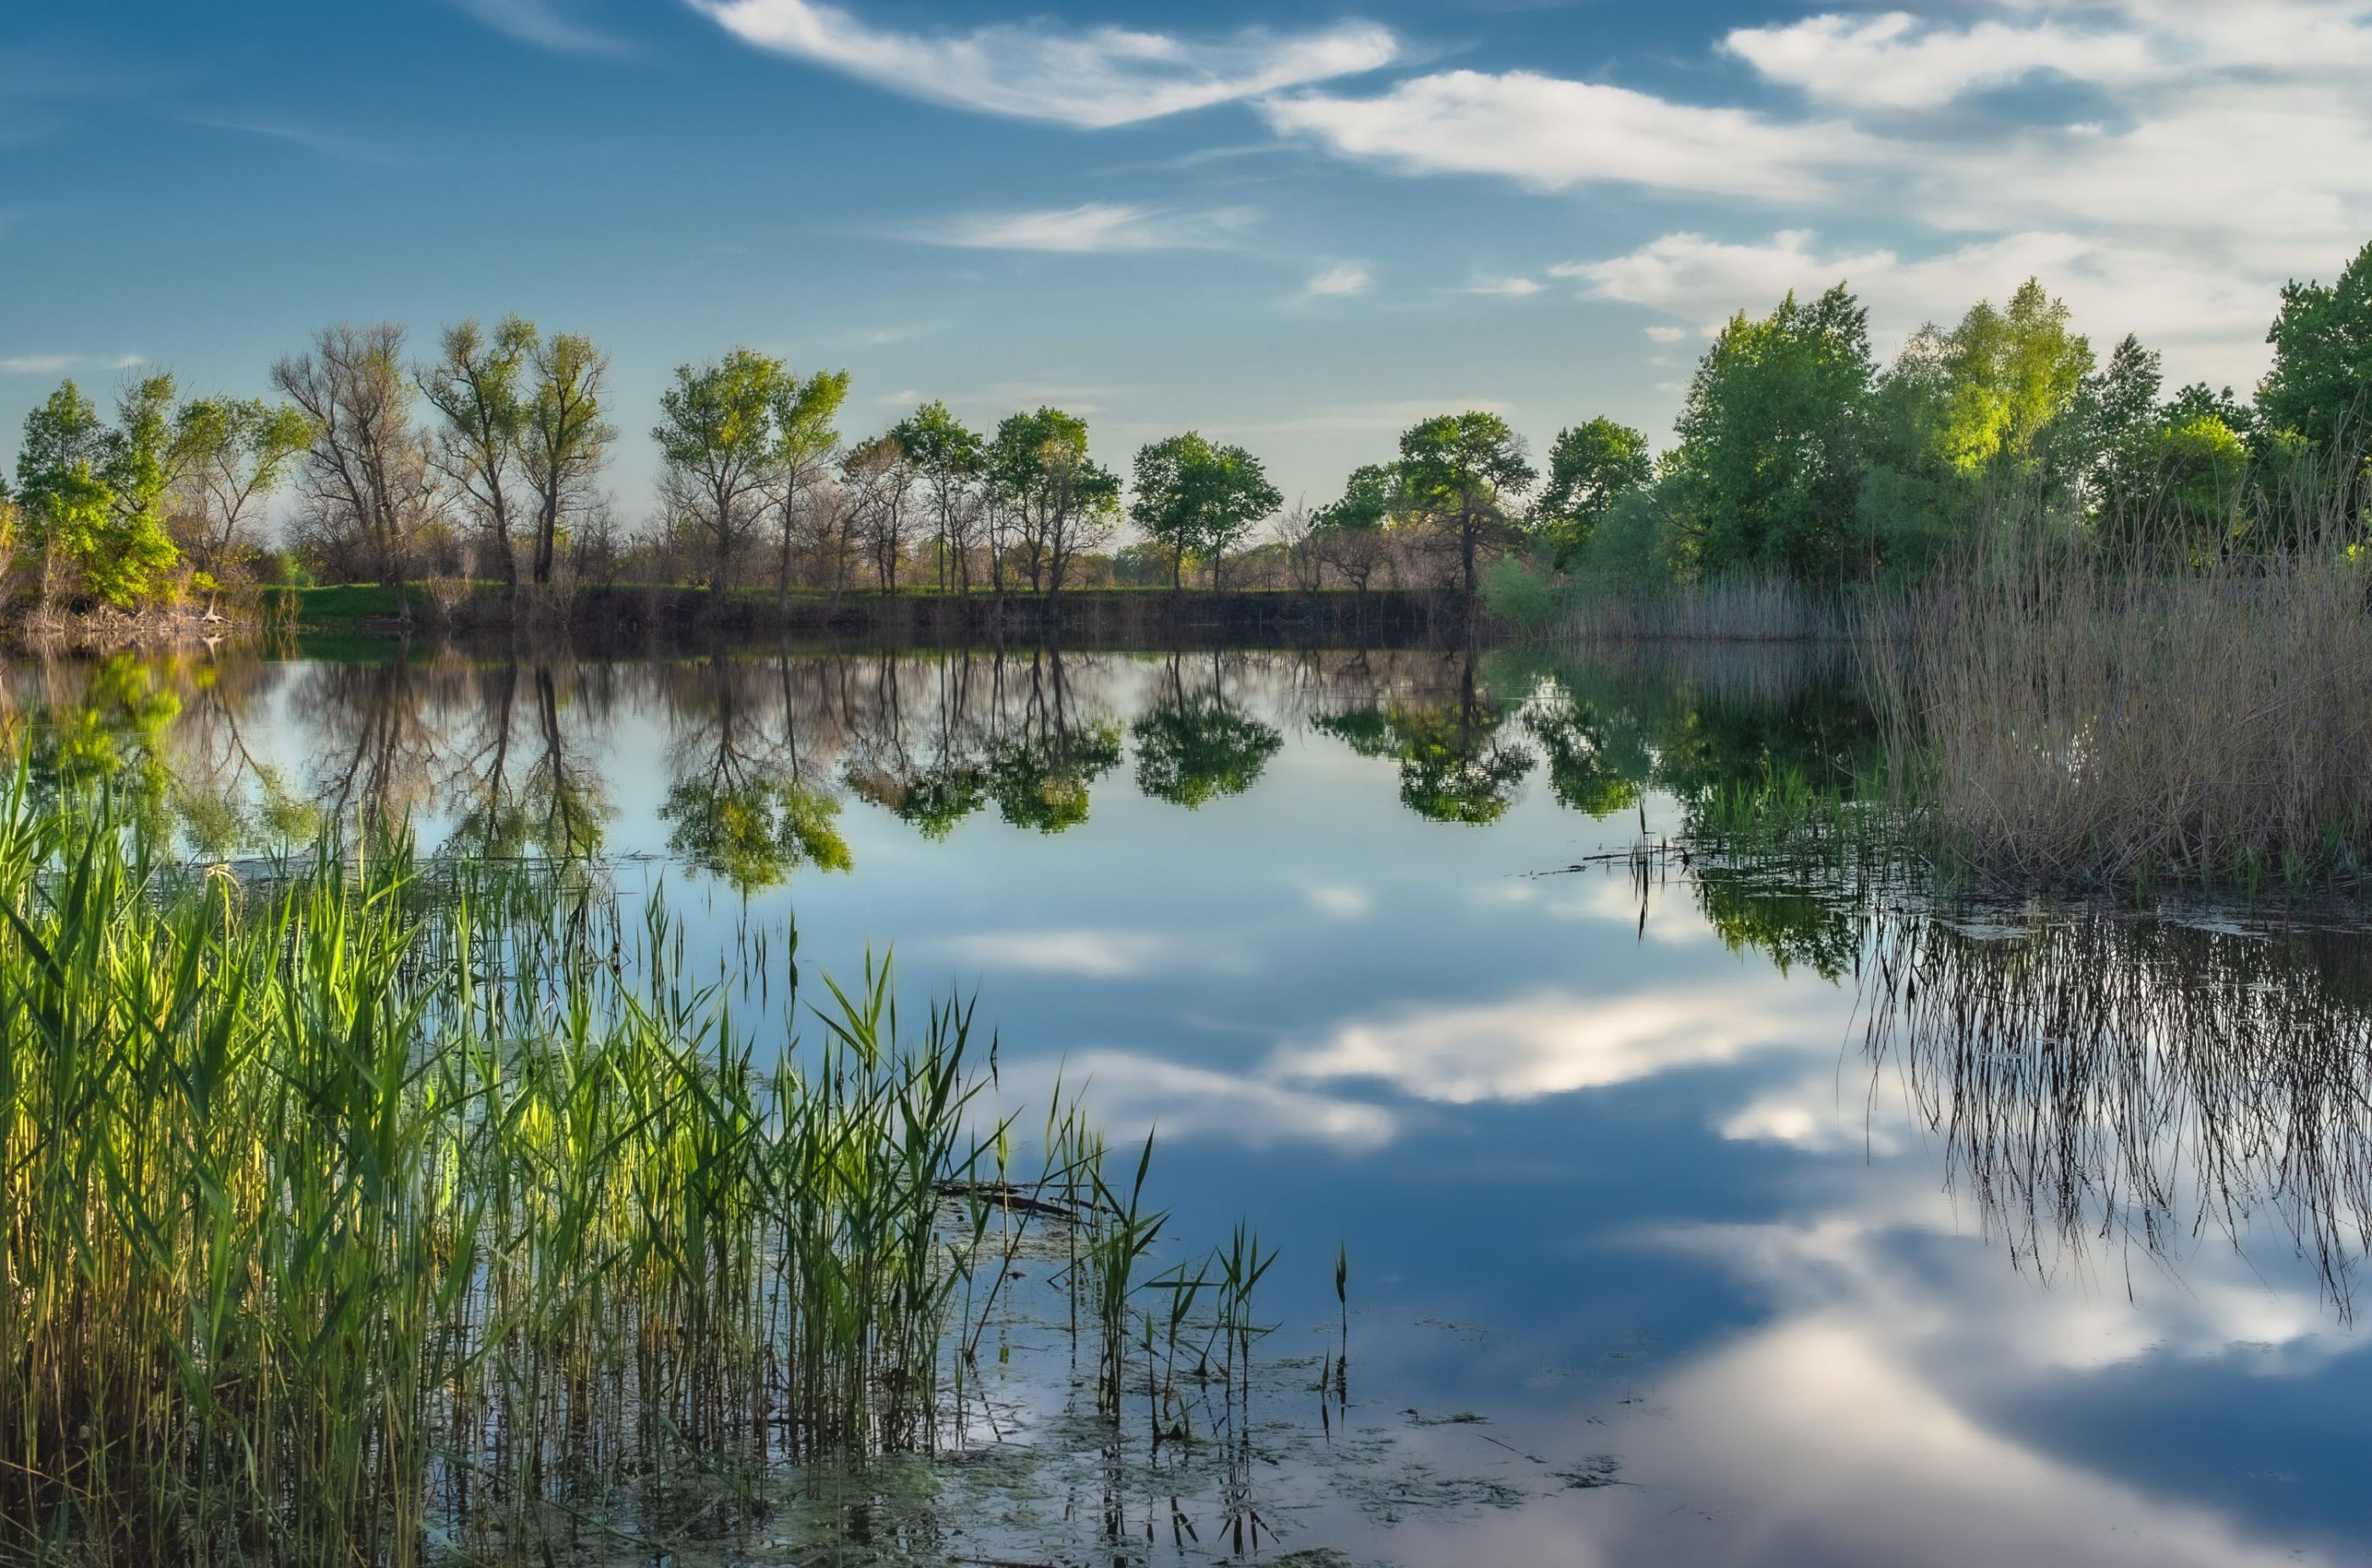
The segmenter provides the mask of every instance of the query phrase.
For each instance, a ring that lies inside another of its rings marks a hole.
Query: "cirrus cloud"
[[[1381,67],[1396,59],[1400,47],[1389,29],[1353,20],[1313,34],[1281,36],[1255,29],[1219,41],[1199,41],[1110,25],[1069,32],[1043,23],[997,23],[965,33],[913,34],[877,28],[839,7],[808,0],[688,0],[693,8],[750,44],[836,69],[906,95],[981,111],[1099,128],[1157,118]]]

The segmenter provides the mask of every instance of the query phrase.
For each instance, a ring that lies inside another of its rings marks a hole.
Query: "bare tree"
[[[862,443],[851,452],[842,466],[854,506],[855,528],[873,561],[877,579],[885,591],[896,591],[898,566],[908,546],[907,535],[912,519],[912,502],[920,477],[893,433]]]
[[[273,382],[311,421],[314,435],[299,470],[298,489],[314,523],[328,534],[359,537],[383,582],[393,590],[399,620],[411,621],[407,556],[416,536],[440,514],[443,498],[428,437],[411,424],[415,389],[401,365],[405,329],[387,322],[363,329],[342,323],[318,332],[312,353],[284,358],[273,366]]]

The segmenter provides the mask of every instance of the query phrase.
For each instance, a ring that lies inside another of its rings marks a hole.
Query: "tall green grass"
[[[20,782],[0,805],[0,1560],[408,1564],[444,1557],[543,1562],[586,1530],[726,1527],[760,1506],[760,1479],[785,1464],[940,1443],[980,1332],[965,1325],[978,1274],[1001,1281],[1017,1211],[1076,1228],[1074,1287],[1096,1298],[1106,1388],[1122,1383],[1133,1269],[1155,1228],[1136,1202],[1107,1214],[1099,1150],[1072,1106],[1049,1114],[1048,1174],[1029,1187],[1005,1181],[1008,1130],[976,1105],[970,1008],[944,1005],[902,1030],[886,965],[818,1011],[821,1032],[791,1051],[734,1012],[753,969],[774,995],[796,992],[796,947],[744,937],[739,984],[695,977],[684,931],[656,898],[631,922],[596,877],[419,865],[400,840],[331,843],[246,880],[169,865],[102,804],[38,808]]]

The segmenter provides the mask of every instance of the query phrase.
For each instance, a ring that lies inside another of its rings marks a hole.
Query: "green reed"
[[[902,1034],[886,963],[815,1012],[821,1035],[792,1048],[779,1019],[690,972],[685,932],[659,898],[633,919],[594,874],[422,863],[399,838],[330,843],[246,877],[174,866],[101,803],[37,807],[21,783],[0,797],[0,1558],[83,1562],[414,1563],[443,1555],[541,1562],[583,1531],[723,1527],[754,1511],[768,1466],[936,1445],[950,1429],[943,1388],[980,1337],[965,1318],[973,1276],[1004,1277],[990,1225],[1017,1207],[1063,1217],[1106,1199],[1090,1235],[1099,1320],[1124,1318],[1133,1270],[1159,1224],[1140,1208],[1144,1158],[1125,1205],[1111,1200],[1076,1108],[1049,1118],[1048,1177],[1068,1207],[983,1179],[1008,1139],[975,1105],[969,1007],[945,1005]],[[780,970],[780,995],[798,995],[790,951],[745,933],[739,964]]]

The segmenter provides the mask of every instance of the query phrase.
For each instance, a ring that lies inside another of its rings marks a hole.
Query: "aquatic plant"
[[[1010,1255],[989,1237],[997,1216],[1109,1209],[1087,1237],[1100,1321],[1125,1320],[1136,1266],[1160,1225],[1142,1206],[1149,1139],[1124,1204],[1076,1156],[1089,1139],[1074,1108],[1050,1120],[1049,1176],[1031,1187],[1003,1182],[1010,1129],[976,1104],[971,1008],[948,1004],[902,1030],[886,962],[813,1012],[820,1032],[781,1044],[767,1021],[799,1004],[796,944],[744,927],[731,970],[700,980],[663,897],[630,921],[600,875],[581,867],[417,860],[399,835],[359,834],[242,875],[180,866],[104,801],[35,802],[22,774],[0,797],[0,1558],[107,1562],[416,1563],[439,1555],[534,1562],[625,1518],[643,1530],[725,1527],[762,1506],[759,1478],[786,1462],[934,1447],[948,1431],[948,1379],[979,1333],[963,1320],[976,1274]]]

